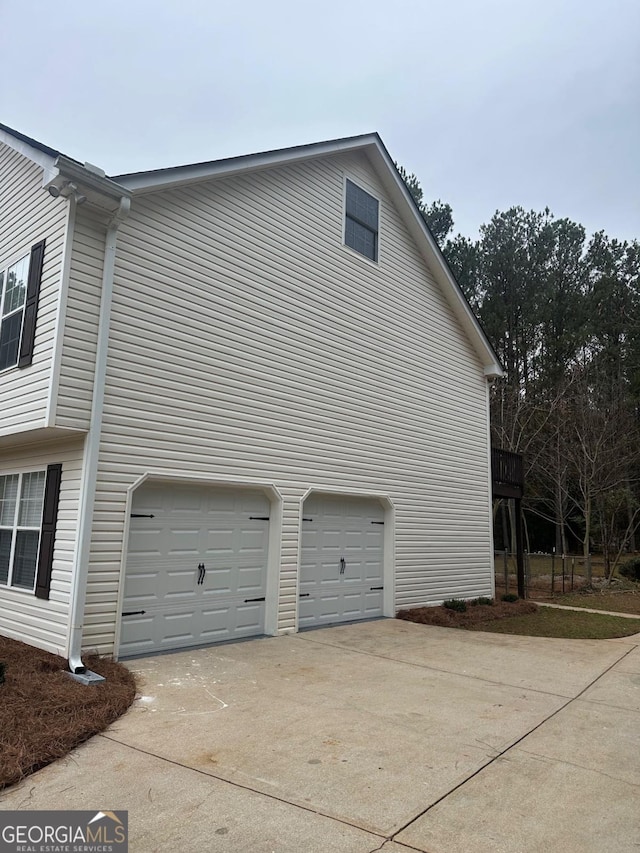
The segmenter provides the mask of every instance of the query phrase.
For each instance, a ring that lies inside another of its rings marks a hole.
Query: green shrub
[[[501,599],[502,601],[512,603],[518,601],[518,595],[513,593],[509,593],[502,595]]]
[[[458,599],[450,599],[443,602],[443,606],[448,609],[453,611],[460,612],[466,612],[467,608],[467,604],[464,600]]]
[[[475,602],[479,605],[493,605],[494,603],[493,599],[489,597],[480,596]]]
[[[623,564],[619,566],[618,571],[621,576],[633,581],[640,581],[640,555],[627,561]]]
[[[5,682],[5,678],[6,664],[2,662],[0,662],[0,684],[2,684]]]

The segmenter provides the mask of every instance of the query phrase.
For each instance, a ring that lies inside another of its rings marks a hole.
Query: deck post
[[[516,548],[517,582],[518,597],[525,598],[526,592],[523,540],[522,499],[524,493],[524,471],[523,458],[521,454],[492,447],[491,454],[492,484],[492,493],[493,499],[506,499],[515,501],[515,509],[514,513]],[[508,542],[504,542],[505,554]]]
[[[516,544],[517,585],[517,592],[519,597],[524,599],[526,595],[525,584],[524,561],[522,525],[522,510],[521,506],[522,502],[521,498],[515,498],[515,522]]]

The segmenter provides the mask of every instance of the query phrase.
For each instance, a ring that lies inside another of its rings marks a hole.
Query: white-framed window
[[[47,472],[43,470],[32,472],[0,475],[0,585],[8,586],[30,591],[34,590],[35,586],[42,525],[45,487]]]
[[[25,256],[6,268],[0,271],[0,371],[16,365],[18,361],[25,309],[30,256],[26,254]]]
[[[379,224],[379,201],[369,193],[347,178],[345,190],[345,220],[344,241],[346,245],[370,260],[374,262],[378,262]]]

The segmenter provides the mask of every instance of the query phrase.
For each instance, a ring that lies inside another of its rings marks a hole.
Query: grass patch
[[[586,613],[544,607],[540,607],[535,613],[514,616],[490,623],[478,623],[466,626],[470,630],[543,637],[579,639],[604,639],[629,636],[640,632],[640,620],[601,614]]]
[[[106,728],[126,711],[135,698],[136,686],[133,674],[123,666],[113,661],[89,655],[83,659],[88,668],[106,677],[106,682],[84,687],[64,673],[68,666],[63,658],[10,639],[0,636],[0,659],[5,665],[5,682],[0,685],[0,789],[17,782],[25,776],[63,756],[79,744]]]
[[[476,605],[463,612],[452,610],[445,606],[414,608],[397,612],[397,618],[422,624],[488,632],[575,639],[604,639],[629,636],[640,632],[640,618],[636,619],[545,607],[526,600],[496,602],[492,605]]]
[[[640,593],[617,593],[583,592],[578,594],[557,595],[552,598],[553,603],[599,610],[636,614],[640,615]]]

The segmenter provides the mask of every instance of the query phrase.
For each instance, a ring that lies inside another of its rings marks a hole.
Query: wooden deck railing
[[[492,480],[494,497],[522,497],[524,490],[524,467],[522,454],[512,452],[497,448],[492,448],[491,454],[492,464]]]

